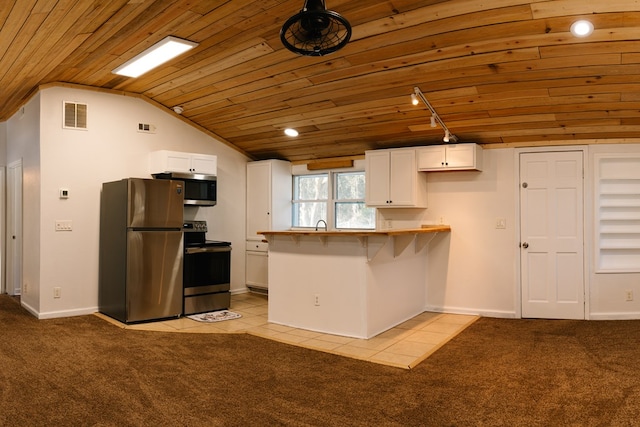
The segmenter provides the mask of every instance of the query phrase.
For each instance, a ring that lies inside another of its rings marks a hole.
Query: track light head
[[[412,104],[414,105],[418,105],[419,101],[418,98],[415,93],[412,93],[411,96]]]
[[[443,140],[443,142],[448,143],[450,140],[450,134],[449,130],[446,130],[445,133]]]
[[[430,120],[430,124],[431,128],[435,128],[436,126],[436,118],[435,114],[431,116]]]

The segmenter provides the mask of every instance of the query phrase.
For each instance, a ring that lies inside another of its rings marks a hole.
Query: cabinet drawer
[[[267,252],[268,250],[268,242],[256,241],[247,241],[246,244],[246,250],[249,251]]]

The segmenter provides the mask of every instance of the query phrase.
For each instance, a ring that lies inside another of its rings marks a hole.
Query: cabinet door
[[[475,155],[475,144],[455,144],[446,146],[446,163],[449,168],[460,168],[469,169],[474,168],[475,164],[474,153]]]
[[[262,239],[262,237],[257,235],[257,231],[271,230],[271,198],[272,194],[271,179],[271,164],[267,162],[257,162],[247,164],[247,196],[246,205],[247,209],[246,216],[246,221],[247,239]]]
[[[246,251],[246,283],[248,286],[268,289],[268,252],[252,252]]]
[[[161,151],[158,155],[159,162],[161,165],[161,170],[158,172],[190,172],[191,164],[191,157],[189,153],[174,152],[168,151]]]
[[[416,206],[416,175],[415,150],[399,150],[390,152],[390,174],[389,195],[390,205],[395,207],[400,206]]]
[[[150,174],[158,173],[173,172],[191,173],[195,172],[205,174],[215,175],[217,171],[217,156],[213,155],[198,154],[182,152],[178,152],[165,150],[151,152],[150,159]]]
[[[216,175],[217,171],[217,156],[195,154],[191,156],[191,172],[194,172],[202,174]]]
[[[424,147],[417,149],[418,157],[418,170],[440,170],[446,168],[445,146],[439,145],[438,146]]]
[[[390,174],[390,161],[389,152],[385,151],[374,151],[365,153],[366,164],[365,167],[366,193],[366,205],[370,206],[389,207]]]

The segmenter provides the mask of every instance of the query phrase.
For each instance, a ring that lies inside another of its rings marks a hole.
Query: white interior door
[[[520,234],[522,318],[585,319],[584,301],[583,236],[583,152],[566,152],[524,153],[520,154],[520,204],[521,226]]]
[[[6,252],[7,256],[6,263],[6,292],[10,295],[21,295],[22,281],[22,159],[8,165],[7,170],[7,222],[6,231],[7,235],[6,246]]]

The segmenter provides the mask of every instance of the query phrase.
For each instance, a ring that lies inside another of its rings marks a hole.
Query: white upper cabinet
[[[217,156],[194,153],[179,152],[164,150],[151,152],[150,159],[150,170],[151,174],[169,172],[196,173],[210,175],[217,175]]]
[[[396,207],[400,208],[417,207],[423,208],[427,206],[427,199],[426,176],[417,172],[416,163],[416,151],[412,149],[392,149],[390,150],[374,150],[365,152],[366,164],[365,168],[366,184],[366,205],[376,207]]]
[[[290,162],[278,160],[266,160],[247,163],[247,175],[246,228],[248,240],[262,239],[265,237],[257,235],[257,231],[290,229],[291,225],[292,179]]]
[[[464,144],[456,144],[429,146],[417,148],[418,162],[418,171],[424,171],[461,170],[476,170],[480,171],[482,168],[482,149],[478,144],[470,143]]]

